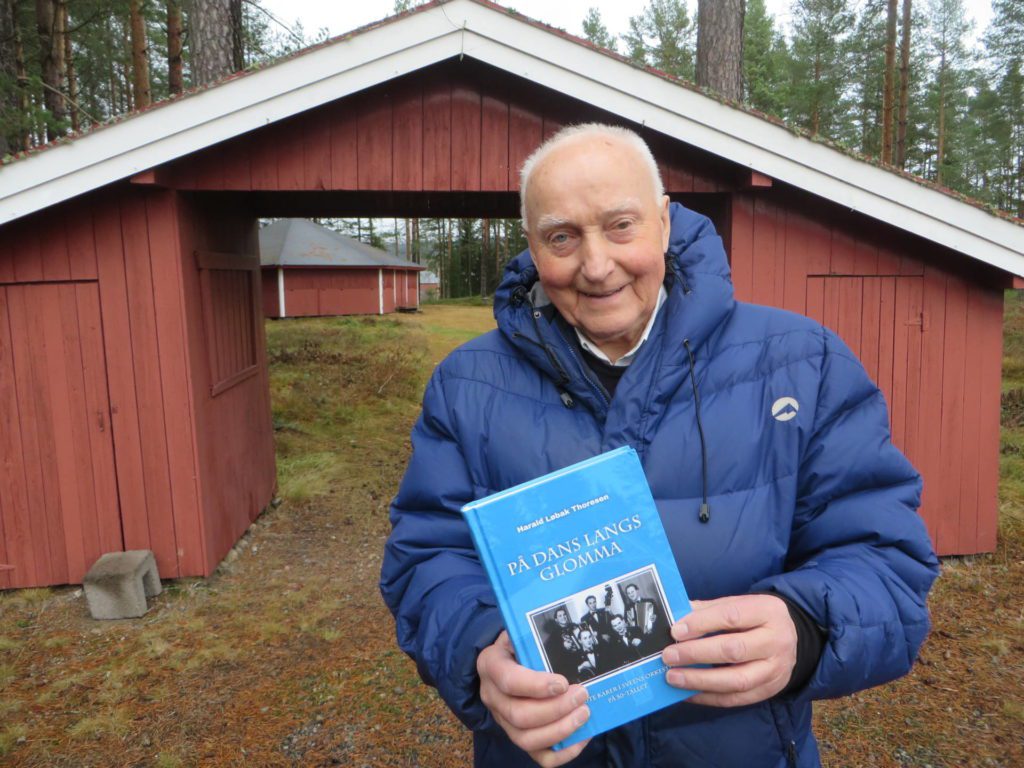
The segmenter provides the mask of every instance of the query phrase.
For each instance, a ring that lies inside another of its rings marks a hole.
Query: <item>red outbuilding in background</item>
[[[417,277],[423,267],[305,219],[281,219],[259,230],[263,307],[266,316],[277,318],[391,313],[397,310],[415,310],[419,304]]]

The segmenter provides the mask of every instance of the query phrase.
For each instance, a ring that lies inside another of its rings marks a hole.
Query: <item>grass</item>
[[[12,752],[19,741],[27,739],[28,729],[23,725],[18,724],[6,727],[0,730],[0,757],[4,757]]]
[[[432,368],[452,347],[494,326],[489,307],[460,302],[424,306],[421,313],[388,317],[267,322],[281,506],[264,514],[246,536],[236,558],[209,579],[169,580],[143,620],[94,623],[73,588],[0,593],[0,765],[85,768],[127,765],[178,767],[337,765],[452,767],[471,763],[471,739],[394,644],[394,625],[376,592],[382,544],[388,531],[387,508],[408,457],[408,431],[418,414],[420,393]],[[981,768],[1024,765],[1024,749],[1019,738],[1024,722],[1024,609],[1024,393],[1024,357],[1024,306],[1011,299],[1007,304],[999,545],[993,554],[947,559],[931,600],[934,630],[913,673],[901,681],[816,707],[815,727],[825,766]]]

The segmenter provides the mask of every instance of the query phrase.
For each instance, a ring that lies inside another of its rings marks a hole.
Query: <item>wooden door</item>
[[[807,280],[807,314],[838,334],[863,363],[868,373],[885,395],[894,442],[916,464],[918,420],[920,409],[920,388],[923,336],[923,278],[919,276],[809,276]]]
[[[807,281],[807,314],[838,334],[857,356],[885,396],[893,441],[926,479],[935,475],[933,451],[926,450],[920,437],[921,416],[928,408],[922,397],[922,363],[928,330],[924,306],[924,278],[920,276],[808,276]],[[921,508],[933,538],[937,523],[929,509]]]
[[[0,571],[0,588],[78,583],[95,560],[104,552],[124,549],[110,423],[110,407],[97,282],[91,281],[0,286],[0,563],[13,567]]]

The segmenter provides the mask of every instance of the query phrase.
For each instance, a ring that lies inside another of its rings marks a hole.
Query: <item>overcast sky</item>
[[[321,0],[263,0],[263,5],[283,22],[290,25],[296,18],[300,20],[308,35],[325,26],[331,37],[391,15],[394,7],[394,0],[338,0],[332,3]],[[501,3],[529,17],[564,29],[573,34],[582,36],[582,21],[590,7],[598,7],[605,25],[614,36],[627,32],[629,17],[638,13],[646,3],[634,0],[508,0]],[[971,0],[966,3],[968,14],[975,17],[975,35],[981,35],[991,16],[991,0]],[[788,24],[790,0],[767,0],[768,9],[778,20]],[[696,13],[696,0],[687,0],[692,14]]]

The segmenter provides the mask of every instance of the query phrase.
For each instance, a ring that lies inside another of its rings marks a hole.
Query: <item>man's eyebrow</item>
[[[629,198],[617,206],[604,212],[604,219],[613,218],[628,213],[637,213],[641,208],[640,201],[633,198]]]
[[[536,227],[540,232],[565,226],[569,226],[573,223],[568,219],[550,214],[546,214],[538,218]]]

